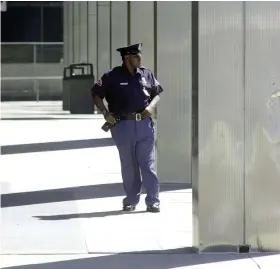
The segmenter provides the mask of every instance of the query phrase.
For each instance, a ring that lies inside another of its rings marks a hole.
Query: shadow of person
[[[56,215],[36,216],[32,216],[40,220],[50,221],[63,220],[75,219],[80,218],[98,218],[114,216],[122,215],[127,214],[142,214],[146,212],[147,211],[140,211],[126,212],[119,210],[115,211],[96,212],[83,213],[69,214]]]
[[[60,202],[93,199],[109,197],[115,197],[124,195],[123,187],[123,183],[110,183],[108,184],[101,184],[86,186],[69,187],[56,189],[33,191],[27,192],[13,193],[1,194],[1,208],[12,207],[16,206],[33,205],[38,204]],[[192,189],[190,184],[181,183],[179,184],[161,184],[161,193],[169,191],[176,191],[180,190],[184,192],[188,189]],[[145,188],[141,194],[146,194]]]

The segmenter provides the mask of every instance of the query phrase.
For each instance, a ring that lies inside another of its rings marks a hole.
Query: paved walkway
[[[1,206],[1,268],[44,269],[98,268],[102,269],[151,268],[157,269],[186,268],[241,268],[252,269],[256,268],[271,269],[280,269],[280,255],[269,255],[257,257],[249,255],[199,255],[192,253],[192,218],[191,189],[181,184],[177,185],[166,184],[161,187],[162,212],[158,214],[145,213],[144,193],[136,212],[123,214],[120,210],[123,194],[118,153],[108,133],[104,133],[100,128],[103,123],[99,116],[74,116],[61,111],[61,102],[43,102],[37,103],[1,103],[1,140],[1,191],[2,195]]]

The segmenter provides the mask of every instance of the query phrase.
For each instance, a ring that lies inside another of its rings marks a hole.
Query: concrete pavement
[[[260,268],[269,269],[280,268],[280,255],[271,255],[254,258],[249,255],[199,255],[192,253],[192,206],[191,189],[183,185],[163,185],[161,194],[162,210],[160,214],[145,213],[144,193],[136,212],[123,214],[120,210],[123,194],[118,153],[110,138],[110,134],[100,130],[103,121],[98,115],[78,115],[74,116],[61,111],[61,102],[19,102],[17,103],[1,103],[1,117],[5,119],[1,121],[1,190],[2,196],[1,207],[1,268],[34,268],[38,269],[61,268],[97,268],[104,269],[115,268],[163,268],[235,268],[240,267],[248,269]]]

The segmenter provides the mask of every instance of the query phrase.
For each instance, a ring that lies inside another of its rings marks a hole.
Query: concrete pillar
[[[251,2],[245,3],[246,10],[245,31],[246,40],[245,41],[246,50],[245,61],[245,123],[245,187],[244,191],[245,195],[245,214],[246,218],[244,232],[246,243],[259,250],[270,251],[280,250],[280,197],[279,193],[280,189],[280,55],[279,51],[280,45],[280,2]]]
[[[193,193],[193,244],[201,251],[214,251],[218,249],[222,251],[226,250],[225,245],[236,252],[236,246],[244,244],[244,171],[244,34],[243,27],[244,23],[243,10],[243,2],[199,2],[198,31],[198,45],[193,38],[193,48],[198,47],[198,52],[194,48],[193,55],[198,61],[198,68],[192,72],[198,72],[197,76],[193,73],[193,78],[198,80],[198,118],[196,114],[194,119],[198,119],[198,131],[197,142],[193,141],[193,151],[197,145],[198,152],[193,153],[193,175],[192,179]],[[193,16],[193,23],[195,27],[194,21],[197,16]],[[196,85],[195,80],[192,85]]]
[[[280,20],[278,15],[280,11],[280,5],[276,2],[247,3],[241,2],[199,2],[199,16],[194,16],[193,21],[198,17],[198,41],[196,45],[193,35],[193,47],[198,46],[198,51],[193,51],[192,57],[198,59],[198,68],[193,64],[193,79],[197,79],[198,84],[193,81],[193,88],[198,90],[198,113],[194,119],[198,119],[197,139],[193,139],[192,181],[193,191],[193,245],[200,251],[240,251],[239,246],[250,245],[252,250],[263,251],[280,251],[280,223],[279,216],[280,200],[279,196],[280,182],[280,163],[279,159],[280,129],[279,119],[280,105],[280,60],[278,50],[280,43]]]

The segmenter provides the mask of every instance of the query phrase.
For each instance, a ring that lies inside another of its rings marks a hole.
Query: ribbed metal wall
[[[128,42],[127,40],[128,34],[127,19],[128,21],[127,8],[128,5],[126,1],[120,2],[122,1],[115,1],[111,2],[111,67],[113,67],[122,64],[120,54],[115,50],[118,48],[126,46]]]
[[[74,2],[64,2],[64,9],[65,7],[68,11],[68,32],[67,30],[68,38],[68,50],[67,61],[65,61],[69,64],[73,63],[74,59],[74,44],[73,40],[74,36],[73,37],[74,27],[74,18],[73,14],[74,6]]]
[[[245,228],[246,234],[246,241],[254,247],[266,250],[280,250],[280,2],[246,2],[246,8],[245,12],[246,20],[245,37],[246,35],[246,66],[245,75],[246,79],[245,88],[245,124],[246,174],[245,172],[246,224]]]
[[[63,52],[64,56],[64,65],[67,66],[69,65],[68,60],[69,62],[69,32],[70,28],[69,23],[69,5],[64,3],[63,8],[63,34],[64,48]]]
[[[199,9],[199,129],[199,172],[198,181],[196,193],[198,193],[198,213],[199,225],[193,229],[199,229],[199,241],[195,243],[200,249],[220,245],[237,245],[243,243],[244,210],[244,194],[243,190],[244,184],[244,101],[244,63],[243,58],[244,54],[243,29],[243,2],[199,2]]]
[[[88,62],[93,64],[95,71],[97,67],[97,42],[96,44],[97,36],[97,3],[94,1],[87,2],[83,1],[79,2],[75,2],[66,1],[64,4],[64,65],[67,66],[74,63]]]
[[[98,10],[97,15],[98,20],[97,21],[98,25],[97,40],[97,57],[98,61],[97,72],[97,77],[101,77],[104,73],[110,70],[110,59],[111,55],[110,50],[110,3],[106,1],[99,1],[98,0],[97,5]]]
[[[88,62],[93,64],[95,77],[96,76],[97,76],[97,49],[97,28],[98,30],[97,23],[97,2],[95,1],[89,1],[87,2],[88,6],[88,40],[87,38],[88,46]]]
[[[144,2],[142,1],[130,1],[130,34],[129,32],[130,39],[130,44],[133,44],[143,42],[143,57],[142,61],[144,66],[145,66],[154,72],[154,53],[155,55],[154,46],[154,3],[151,1]]]
[[[81,62],[88,62],[88,2],[84,1],[81,1],[80,4],[80,58]]]
[[[191,96],[192,92],[191,83],[191,6],[191,2],[158,2],[157,9],[157,76],[165,91],[160,102],[157,113],[157,170],[161,182],[174,183],[191,183]]]
[[[74,63],[79,63],[80,61],[80,47],[82,42],[84,42],[84,40],[81,40],[81,35],[80,37],[81,31],[81,25],[80,18],[81,16],[80,11],[81,3],[77,1],[74,1],[73,4],[73,17],[74,15],[73,23],[74,21],[73,28],[73,37],[74,55]]]

